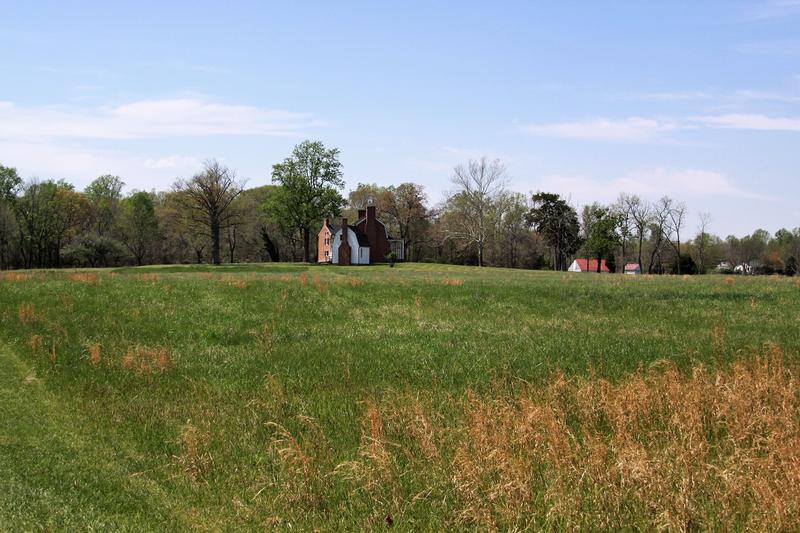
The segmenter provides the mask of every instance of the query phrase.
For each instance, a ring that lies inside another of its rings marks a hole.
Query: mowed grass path
[[[452,512],[449,501],[460,497],[445,486],[427,487],[423,481],[429,475],[399,450],[417,449],[401,435],[385,439],[376,405],[422,405],[440,427],[463,418],[463,398],[509,394],[546,386],[555,376],[604,378],[615,382],[665,359],[687,372],[699,364],[719,369],[762,352],[766,342],[781,348],[785,364],[794,369],[800,355],[800,284],[786,278],[604,276],[413,264],[349,268],[283,264],[267,265],[146,267],[114,270],[0,273],[0,529],[231,529],[260,527],[341,529],[384,526],[386,516],[406,530],[483,524],[482,519]],[[385,481],[358,472],[354,461],[372,452],[364,428],[372,420],[372,431],[398,454]],[[533,518],[525,526],[548,524]]]

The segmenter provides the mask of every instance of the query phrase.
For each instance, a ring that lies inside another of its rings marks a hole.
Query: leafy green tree
[[[11,262],[12,249],[12,236],[16,229],[16,225],[12,210],[12,206],[22,182],[22,181],[15,168],[0,165],[0,268],[7,268]]]
[[[0,203],[12,201],[22,184],[22,179],[18,174],[16,168],[6,167],[0,164]]]
[[[345,201],[339,192],[344,186],[338,149],[326,149],[322,142],[307,140],[294,147],[291,157],[273,166],[272,181],[281,186],[264,205],[265,210],[285,228],[300,232],[303,244],[303,259],[307,262],[311,262],[310,239],[312,229],[318,227],[323,218],[329,215],[338,216]]]
[[[581,247],[580,226],[576,210],[557,194],[551,193],[538,192],[532,196],[532,206],[528,214],[529,224],[541,235],[545,242],[552,249],[553,265],[554,270],[567,270],[567,258],[575,253]]]
[[[122,191],[124,184],[120,177],[112,175],[104,175],[97,178],[93,181],[85,188],[84,192],[92,207],[92,223],[93,229],[99,236],[108,236],[112,234],[119,210],[119,205],[122,195]]]
[[[63,181],[48,180],[43,182],[33,181],[26,184],[21,195],[14,204],[20,232],[20,254],[26,267],[60,266],[60,250],[85,222],[88,216],[90,208],[86,199],[82,194],[75,192],[72,185]]]
[[[159,237],[158,220],[156,216],[154,203],[150,194],[143,192],[136,192],[121,201],[121,211],[119,223],[119,228],[123,243],[136,261],[137,265],[142,265],[147,254],[151,252]]]
[[[617,232],[620,222],[619,216],[607,208],[596,203],[586,208],[586,218],[591,221],[589,226],[586,230],[586,237],[585,246],[589,252],[597,258],[597,272],[601,271],[601,260],[612,255],[620,243],[620,236]]]

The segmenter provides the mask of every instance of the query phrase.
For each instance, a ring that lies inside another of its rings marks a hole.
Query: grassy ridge
[[[443,465],[452,465],[469,422],[468,398],[515,401],[551,385],[561,371],[567,378],[629,380],[632,373],[665,358],[684,372],[699,364],[720,368],[763,352],[765,342],[778,346],[791,373],[800,352],[800,287],[791,280],[776,278],[660,278],[582,275],[408,264],[395,267],[344,268],[297,265],[239,265],[231,267],[154,267],[113,271],[0,273],[0,409],[11,414],[0,422],[0,522],[14,528],[70,529],[79,526],[149,529],[165,522],[174,528],[272,525],[326,528],[380,526],[388,513],[403,528],[447,527],[460,524],[539,527],[547,523],[549,478],[538,479],[525,506],[531,522],[509,523],[502,513],[465,514],[469,501]],[[653,526],[659,515],[644,505],[629,512],[627,522]],[[418,462],[429,453],[434,443],[440,459]]]

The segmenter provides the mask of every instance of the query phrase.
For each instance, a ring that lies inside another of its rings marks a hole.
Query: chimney
[[[324,223],[324,227],[329,227],[330,223],[330,219],[326,217],[324,220],[323,225]]]
[[[375,205],[368,205],[366,211],[367,223],[374,222],[376,218],[376,209]]]
[[[358,209],[358,216],[357,220],[361,220],[361,219],[366,217],[366,209]]]
[[[341,241],[346,243],[348,238],[348,231],[347,218],[342,218],[341,221],[341,228],[342,232]]]

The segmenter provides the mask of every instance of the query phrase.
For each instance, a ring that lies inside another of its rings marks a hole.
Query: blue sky
[[[623,190],[655,200],[665,194],[686,202],[691,213],[686,233],[694,233],[698,212],[711,212],[713,232],[723,235],[800,226],[800,0],[709,2],[323,2],[0,2],[0,163],[16,167],[25,177],[66,178],[81,187],[102,173],[119,174],[131,189],[166,189],[176,178],[191,176],[208,157],[221,159],[254,186],[269,183],[270,166],[287,156],[296,143],[308,137],[340,148],[348,187],[363,181],[389,185],[412,180],[424,185],[433,204],[449,190],[452,166],[483,155],[505,161],[512,189],[525,193],[538,190],[562,192],[577,206],[594,200],[610,202]]]

